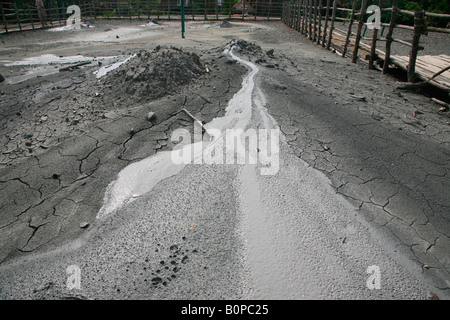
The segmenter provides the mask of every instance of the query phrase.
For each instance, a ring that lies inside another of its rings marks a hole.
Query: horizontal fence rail
[[[390,12],[390,21],[386,23],[380,23],[380,29],[374,28],[370,39],[363,36],[367,30],[366,20],[372,12],[367,12],[368,5],[373,1],[362,0],[359,9],[357,5],[357,1],[353,0],[351,9],[338,7],[338,0],[297,0],[283,2],[282,20],[287,26],[299,32],[309,39],[325,47],[339,52],[343,57],[350,55],[354,64],[359,58],[358,54],[360,49],[364,50],[364,58],[368,57],[368,67],[372,69],[377,68],[374,62],[378,59],[384,58],[382,73],[387,73],[390,64],[396,62],[391,57],[391,46],[393,42],[408,46],[410,50],[408,63],[397,64],[408,72],[408,82],[414,82],[418,76],[415,69],[419,51],[424,49],[420,44],[421,35],[426,35],[430,32],[450,33],[450,28],[439,28],[426,26],[426,17],[440,18],[450,22],[450,15],[418,11],[412,12],[398,8],[398,0],[393,0],[393,6],[389,8],[381,8],[382,1],[377,2],[382,12]],[[393,38],[394,28],[399,28],[411,31],[411,42]],[[414,26],[400,25],[395,22],[399,13],[414,17]],[[444,86],[432,80],[435,76],[425,79],[440,88],[449,91],[450,87]],[[347,25],[347,30],[343,30],[336,27],[335,21],[344,21]],[[382,49],[378,48],[380,42],[384,44]],[[363,40],[370,41],[370,45],[361,41]],[[387,29],[386,37],[381,37],[386,30]]]
[[[74,4],[80,6],[82,18],[133,19],[180,19],[181,12],[178,0],[153,0],[131,1],[123,0],[111,1],[91,0],[87,1],[79,0],[66,1],[62,0],[44,1],[47,26],[58,26],[65,25],[67,18],[71,15],[66,12],[68,7]],[[280,20],[282,13],[282,0],[190,0],[185,8],[185,19],[190,20],[220,20],[229,19],[254,20]],[[16,31],[30,30],[44,27],[44,22],[39,15],[39,11],[34,4],[25,4],[19,9],[14,1],[0,1],[0,33],[6,33]]]

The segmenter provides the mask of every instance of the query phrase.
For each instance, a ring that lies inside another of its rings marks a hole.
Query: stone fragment
[[[148,112],[147,116],[147,120],[150,121],[156,117],[154,116],[156,116],[154,112]]]
[[[90,225],[88,222],[84,221],[80,223],[80,228],[85,229]]]

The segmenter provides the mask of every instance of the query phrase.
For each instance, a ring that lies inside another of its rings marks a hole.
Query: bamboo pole
[[[361,35],[362,27],[364,24],[364,17],[366,13],[367,4],[367,0],[362,0],[361,9],[358,26],[356,36],[354,50],[353,49],[352,63],[356,63],[357,61],[359,46],[361,38]]]
[[[410,52],[408,68],[408,82],[413,83],[415,80],[415,69],[418,51],[419,51],[419,44],[421,35],[424,31],[424,23],[425,15],[423,10],[419,11],[415,11],[414,16],[414,32],[411,51]]]
[[[334,0],[333,5],[333,10],[331,22],[329,35],[328,39],[327,48],[329,50],[331,46],[331,44],[333,33],[335,21],[336,20],[337,2],[339,0]]]
[[[386,74],[388,70],[390,62],[390,58],[392,39],[393,32],[395,27],[395,22],[397,14],[397,12],[398,0],[393,0],[393,4],[391,18],[389,26],[388,32],[386,35],[386,40],[385,59],[383,65],[383,69],[381,73]]]

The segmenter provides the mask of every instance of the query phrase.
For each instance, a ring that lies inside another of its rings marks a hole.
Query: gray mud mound
[[[236,44],[235,51],[236,53],[249,56],[249,58],[259,58],[264,56],[262,48],[258,45],[253,44],[255,43],[248,42],[242,39],[237,39],[239,40],[233,40],[232,43],[234,42],[235,46]]]
[[[143,98],[147,100],[156,99],[177,91],[180,87],[189,83],[204,73],[206,69],[202,64],[197,54],[175,48],[159,48],[152,51],[141,51],[132,59],[115,70],[107,74],[102,82],[102,93],[113,98],[132,98],[132,100]]]
[[[225,20],[218,26],[221,28],[230,28],[234,26],[229,22],[230,21]]]

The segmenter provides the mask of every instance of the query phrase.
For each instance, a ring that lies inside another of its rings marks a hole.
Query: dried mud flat
[[[430,102],[430,93],[398,91],[395,79],[364,68],[312,44],[280,23],[231,23],[231,27],[221,28],[219,23],[189,22],[185,39],[180,39],[178,22],[166,22],[156,26],[143,26],[141,22],[115,21],[98,21],[95,28],[64,32],[39,31],[2,36],[0,75],[5,75],[5,81],[0,84],[1,140],[0,168],[1,210],[0,261],[6,262],[50,249],[82,236],[94,225],[108,185],[125,166],[161,151],[172,149],[171,134],[177,127],[192,129],[192,119],[180,109],[184,107],[206,123],[223,114],[228,101],[239,89],[246,68],[229,60],[220,53],[231,39],[245,39],[242,55],[261,65],[263,76],[259,83],[269,97],[267,109],[276,120],[295,154],[328,176],[336,190],[362,210],[366,218],[392,233],[399,242],[396,248],[403,251],[424,268],[424,272],[437,278],[438,287],[445,291],[448,287],[448,256],[449,240],[448,201],[438,190],[448,190],[450,132],[448,113],[438,112],[439,107]],[[59,72],[51,72],[32,65],[33,70],[42,74],[22,82],[8,83],[8,79],[27,76],[30,66],[6,66],[12,62],[51,53],[59,58],[79,56],[78,60],[51,64]],[[102,67],[132,57],[129,61],[98,79],[94,73]],[[407,207],[413,217],[404,216],[405,200],[413,197],[426,215],[415,214],[413,205]],[[374,128],[365,142],[350,136],[358,135],[364,126]],[[390,162],[400,171],[389,168],[387,177],[373,174],[385,170],[378,164]],[[316,108],[328,120],[318,123],[311,115]],[[377,162],[379,149],[395,156]],[[66,71],[58,70],[81,61],[91,62]],[[342,124],[333,131],[325,131],[334,120]],[[310,111],[293,109],[297,102],[307,105]],[[38,290],[35,297],[42,298],[44,290]],[[394,137],[395,144],[389,147],[389,137]],[[376,149],[373,156],[368,152],[372,147]],[[149,111],[155,115],[149,120]],[[399,131],[403,138],[396,138]]]

